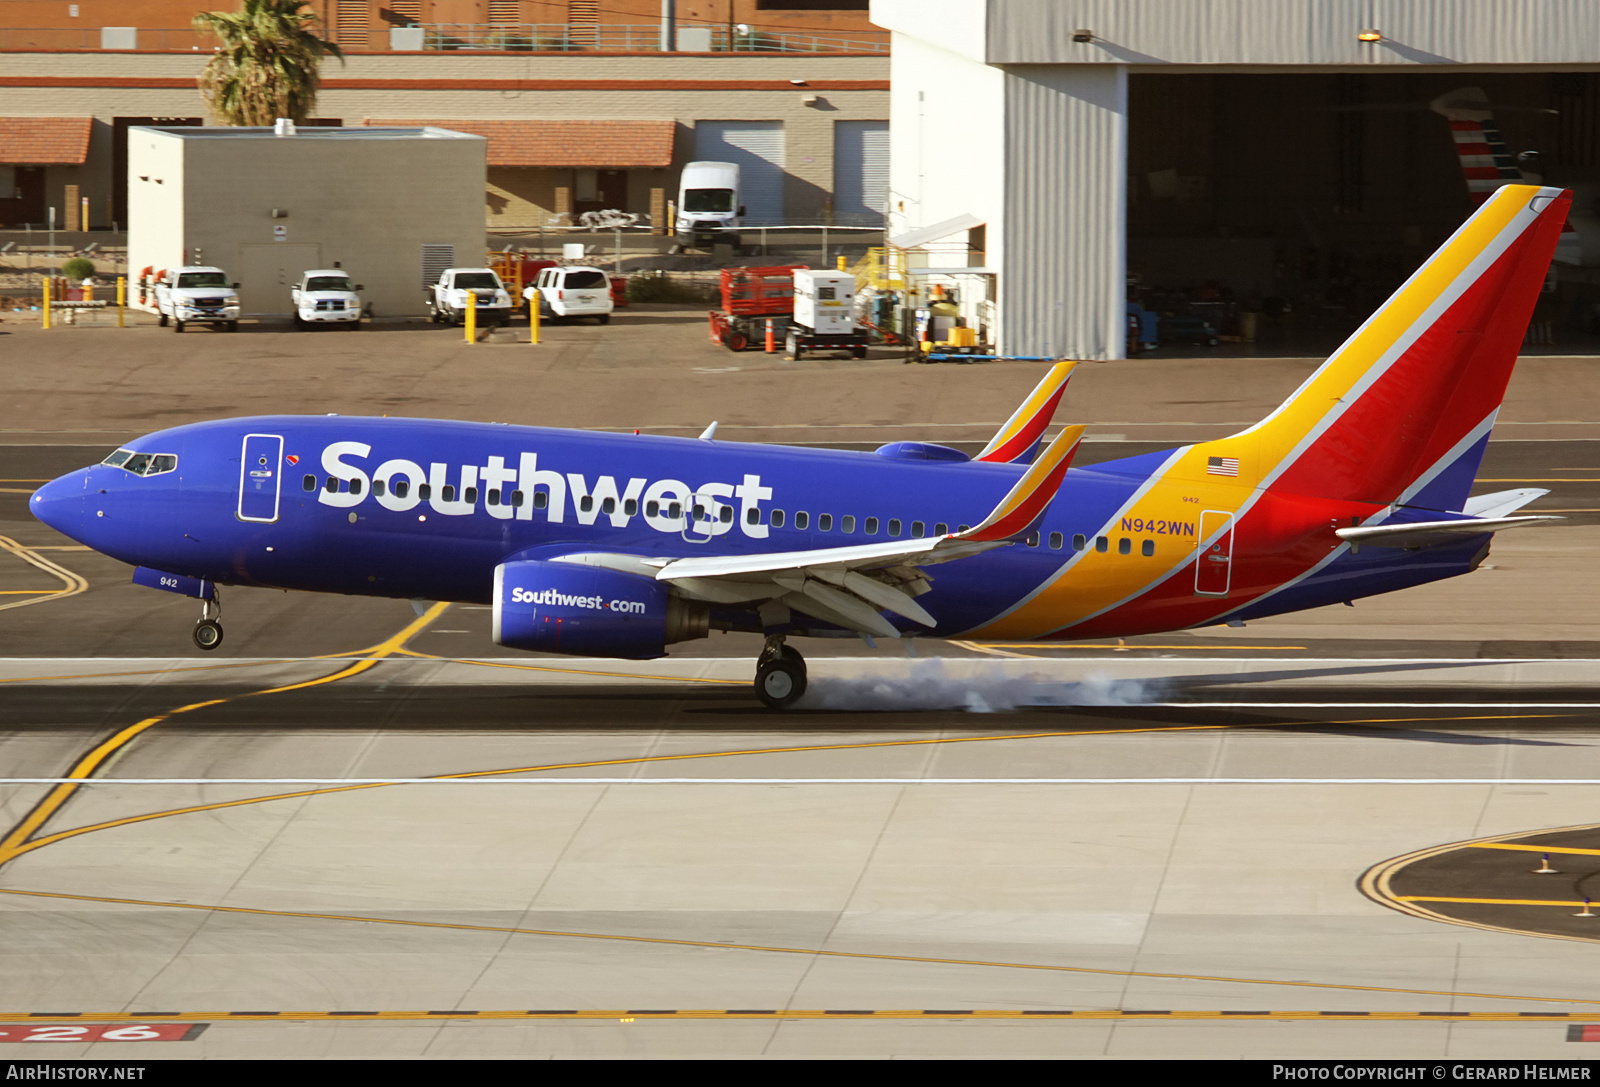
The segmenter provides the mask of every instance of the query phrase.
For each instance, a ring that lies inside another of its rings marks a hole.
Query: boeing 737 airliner
[[[1230,437],[1069,471],[1083,426],[1069,426],[1038,452],[1073,365],[1059,363],[978,457],[939,445],[901,441],[864,453],[513,426],[394,418],[272,416],[214,421],[159,431],[38,489],[30,503],[35,516],[74,539],[137,568],[133,581],[203,600],[194,640],[204,650],[220,644],[218,584],[492,604],[494,641],[518,649],[644,660],[713,629],[765,633],[754,687],[768,706],[787,707],[803,694],[807,672],[792,635],[1074,640],[1200,627],[1342,602],[1468,573],[1486,557],[1494,530],[1551,519],[1511,515],[1542,490],[1468,496],[1571,200],[1561,189],[1511,185],[1499,190],[1283,404],[1257,425]]]

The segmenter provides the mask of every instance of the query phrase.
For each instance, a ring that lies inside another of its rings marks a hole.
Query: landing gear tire
[[[802,697],[807,687],[807,677],[803,661],[796,652],[785,647],[780,654],[761,663],[758,668],[755,680],[755,687],[758,698],[770,709],[779,710],[787,709]]]
[[[211,651],[217,649],[222,643],[224,636],[223,628],[218,620],[210,619],[203,619],[197,622],[192,635],[195,646],[204,651]]]

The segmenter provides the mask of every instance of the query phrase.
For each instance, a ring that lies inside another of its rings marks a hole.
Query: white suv
[[[524,298],[531,302],[535,289],[539,292],[541,316],[548,318],[593,317],[601,324],[607,324],[614,308],[609,277],[602,269],[586,266],[557,266],[541,270],[535,282],[524,290]]]
[[[332,324],[359,331],[362,314],[362,303],[358,293],[364,287],[352,283],[347,273],[340,269],[305,270],[298,283],[291,289],[291,297],[294,308],[294,326],[303,329],[319,324]]]

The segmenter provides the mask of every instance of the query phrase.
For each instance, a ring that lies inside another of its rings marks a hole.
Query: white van
[[[732,232],[744,214],[739,187],[739,166],[733,163],[709,161],[698,161],[685,164],[680,176],[675,231],[685,244],[703,247],[719,242],[738,245],[738,236]]]
[[[610,280],[606,272],[598,268],[586,266],[557,266],[541,269],[534,283],[524,289],[524,298],[531,302],[534,291],[539,291],[541,316],[547,319],[593,317],[601,324],[608,324],[614,308]]]

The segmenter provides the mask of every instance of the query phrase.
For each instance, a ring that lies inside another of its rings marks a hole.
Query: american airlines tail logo
[[[499,520],[533,521],[536,512],[549,523],[565,523],[569,510],[579,524],[593,525],[604,516],[614,528],[626,528],[636,515],[655,531],[677,534],[687,530],[709,537],[724,535],[736,527],[747,537],[764,540],[769,532],[759,505],[773,498],[773,489],[762,485],[760,475],[744,474],[738,484],[713,480],[694,487],[677,479],[619,478],[605,474],[590,479],[581,473],[540,468],[538,453],[521,452],[512,468],[504,456],[488,456],[484,464],[451,465],[433,461],[426,467],[407,459],[387,459],[371,468],[360,462],[373,460],[371,445],[348,441],[330,443],[321,454],[321,470],[337,482],[337,490],[318,487],[318,503],[346,509],[371,501],[394,512],[410,511],[425,503],[433,512],[450,517],[484,513]],[[520,491],[520,506],[512,499]]]
[[[551,589],[535,591],[518,587],[513,589],[510,599],[512,603],[579,608],[589,610],[604,610],[622,614],[645,614],[647,607],[643,601],[615,600],[605,601],[601,596],[573,596]]]

